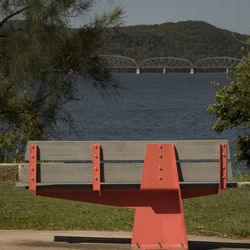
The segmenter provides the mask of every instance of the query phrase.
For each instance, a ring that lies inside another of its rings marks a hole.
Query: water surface
[[[209,83],[212,81],[217,81],[227,85],[230,81],[225,73],[198,73],[194,76],[187,73],[170,73],[166,75],[153,73],[140,74],[114,74],[114,80],[120,83],[119,93],[112,91],[103,91],[99,88],[95,88],[89,83],[81,83],[78,88],[80,100],[76,103],[72,103],[66,107],[72,115],[77,133],[69,130],[66,126],[59,124],[58,134],[55,139],[72,140],[163,140],[206,139],[229,139],[231,151],[237,133],[231,130],[227,130],[220,135],[214,132],[212,128],[216,118],[207,112],[208,104],[215,103],[214,96],[217,90]]]

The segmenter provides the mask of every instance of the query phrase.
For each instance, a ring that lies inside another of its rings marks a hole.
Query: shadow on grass
[[[197,241],[189,241],[189,250],[204,249],[204,250],[221,249],[225,249],[223,248],[230,249],[250,249],[250,243],[246,243],[230,242],[215,242]]]
[[[85,237],[67,236],[54,236],[54,241],[57,242],[77,243],[94,243],[113,244],[130,244],[131,242],[131,238],[117,238],[99,237]]]
[[[130,244],[131,242],[131,238],[118,238],[98,237],[84,237],[64,236],[54,236],[54,241],[57,242],[78,243],[86,243],[117,244]],[[250,243],[229,242],[217,242],[197,241],[189,241],[189,250],[196,250],[201,249],[205,250],[222,249],[226,248],[227,249],[250,249]]]

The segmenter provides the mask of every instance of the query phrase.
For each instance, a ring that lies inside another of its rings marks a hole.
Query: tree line
[[[199,21],[182,21],[184,22],[172,23],[165,23],[158,25],[142,25],[110,28],[108,37],[107,37],[103,51],[104,54],[110,54],[126,56],[141,60],[154,57],[176,57],[188,59],[194,62],[199,59],[207,57],[224,56],[239,58],[242,58],[241,45],[237,40],[246,41],[248,36],[217,28],[205,22]]]

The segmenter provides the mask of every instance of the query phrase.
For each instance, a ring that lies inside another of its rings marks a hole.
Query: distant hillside
[[[111,28],[105,45],[104,54],[114,54],[126,56],[138,59],[142,59],[161,56],[170,56],[184,58],[194,61],[201,58],[212,56],[227,56],[240,58],[242,55],[241,48],[243,44],[236,40],[246,41],[247,36],[221,29],[204,22],[198,21],[182,21],[184,22],[172,23],[165,23],[158,25],[143,25],[115,28]]]

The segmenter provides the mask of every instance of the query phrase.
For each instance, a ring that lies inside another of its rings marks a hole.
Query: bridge
[[[104,68],[115,69],[136,69],[136,73],[140,75],[141,69],[162,69],[163,74],[167,74],[167,69],[190,69],[190,73],[193,74],[195,73],[195,69],[207,69],[205,70],[214,69],[225,69],[228,74],[229,69],[235,68],[241,59],[237,58],[227,57],[209,57],[201,59],[194,63],[187,59],[180,58],[174,57],[157,57],[145,59],[141,61],[138,61],[132,58],[123,56],[115,55],[101,55],[101,63]]]

